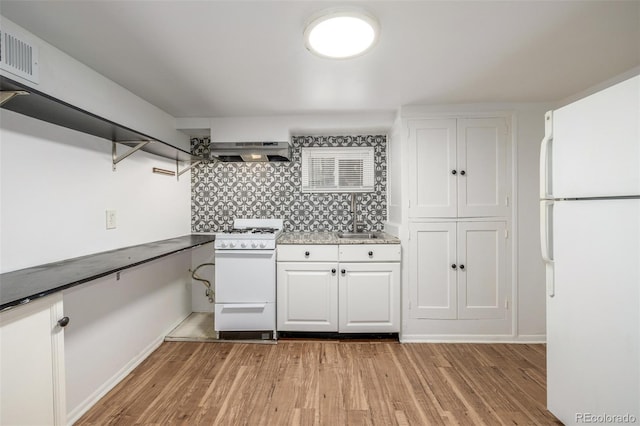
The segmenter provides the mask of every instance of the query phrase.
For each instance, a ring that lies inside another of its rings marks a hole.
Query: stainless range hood
[[[287,142],[211,142],[210,147],[211,156],[216,158],[222,162],[283,162],[290,161],[291,157],[291,145]]]
[[[284,116],[244,116],[240,117],[222,117],[210,119],[211,130],[210,147],[211,155],[224,162],[279,162],[290,161],[291,157],[290,136],[288,125],[288,118]]]

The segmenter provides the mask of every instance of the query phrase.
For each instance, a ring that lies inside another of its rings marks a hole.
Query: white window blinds
[[[374,147],[361,147],[353,148],[302,148],[302,192],[370,192],[374,190]]]

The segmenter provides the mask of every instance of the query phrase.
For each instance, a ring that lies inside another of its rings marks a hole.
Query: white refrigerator
[[[545,136],[541,146],[540,172],[541,180],[541,248],[547,271],[547,407],[554,415],[567,425],[589,423],[640,424],[640,140],[640,76],[636,76],[607,89],[546,114]]]

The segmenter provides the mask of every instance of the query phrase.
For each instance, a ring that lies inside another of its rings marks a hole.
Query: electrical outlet
[[[115,229],[116,227],[116,210],[106,210],[106,229]]]

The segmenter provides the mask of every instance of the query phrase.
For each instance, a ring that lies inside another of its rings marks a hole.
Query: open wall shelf
[[[192,162],[204,160],[203,158],[192,154],[182,149],[101,117],[60,100],[3,76],[0,76],[0,89],[3,93],[3,97],[10,92],[28,92],[28,94],[13,96],[2,104],[2,108],[54,124],[92,135],[133,148],[142,142],[151,141],[142,147],[141,150],[166,158],[182,162]]]

